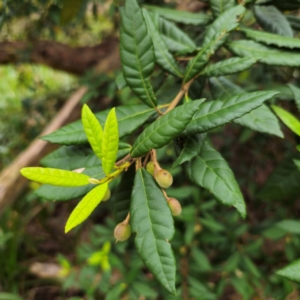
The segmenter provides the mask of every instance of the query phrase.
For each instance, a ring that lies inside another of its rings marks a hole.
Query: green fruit
[[[110,196],[111,196],[111,192],[109,188],[108,188],[104,197],[102,200],[102,201],[106,201],[109,200]]]
[[[167,202],[171,210],[173,216],[177,216],[181,214],[182,209],[181,205],[177,199],[171,197],[167,199]]]
[[[146,166],[147,171],[153,176],[154,174],[154,162],[153,161],[149,161]]]
[[[155,170],[154,177],[156,181],[159,185],[160,187],[164,188],[168,188],[172,185],[173,181],[173,178],[171,174],[167,170],[161,169],[156,171]]]
[[[130,237],[131,233],[131,228],[130,224],[126,224],[125,222],[121,222],[115,227],[114,232],[114,237],[115,237],[117,241],[124,241],[128,239]]]

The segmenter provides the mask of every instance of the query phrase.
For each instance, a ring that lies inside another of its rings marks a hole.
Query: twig
[[[123,164],[127,161],[131,159],[131,157],[130,153],[128,154],[122,159],[115,163],[116,166],[119,166]]]
[[[172,101],[168,108],[164,113],[165,114],[169,112],[171,110],[176,107],[179,102],[184,94],[186,93],[193,82],[194,80],[194,78],[193,78],[182,86],[180,90],[176,96]]]

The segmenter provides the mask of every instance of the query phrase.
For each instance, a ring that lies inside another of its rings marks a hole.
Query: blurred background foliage
[[[33,193],[38,186],[32,183],[26,194],[21,195],[16,202],[5,209],[0,218],[0,299],[7,300],[51,300],[67,299],[71,300],[160,299],[172,300],[179,299],[299,299],[299,285],[277,276],[274,272],[300,256],[300,205],[299,172],[290,173],[291,157],[298,157],[296,147],[300,139],[283,126],[285,139],[253,132],[236,124],[230,124],[215,130],[211,136],[211,141],[227,160],[234,171],[246,199],[248,214],[246,221],[241,220],[233,209],[219,206],[209,193],[192,186],[180,167],[171,169],[172,163],[176,158],[172,145],[158,151],[159,159],[165,167],[171,170],[175,183],[168,194],[179,199],[183,208],[182,216],[176,219],[176,235],[172,241],[177,263],[177,297],[168,295],[144,266],[133,247],[133,240],[115,244],[113,230],[116,224],[113,216],[112,201],[105,202],[85,224],[68,235],[64,235],[63,230],[66,219],[78,200],[56,203],[40,198]],[[95,110],[105,107],[128,103],[138,103],[137,98],[126,88],[118,90],[116,80],[119,71],[99,75],[90,69],[76,75],[26,61],[26,57],[22,61],[0,66],[0,169],[5,168],[41,131],[60,109],[68,97],[82,84],[89,88],[82,102],[87,102]],[[0,41],[26,41],[46,40],[74,46],[94,46],[107,37],[117,35],[118,21],[117,7],[123,1],[51,0],[3,0],[0,4]],[[299,115],[291,92],[286,83],[299,84],[299,69],[257,65],[248,71],[225,78],[248,91],[259,89],[276,89],[282,92],[274,102]],[[179,83],[171,76],[162,85],[165,75],[157,70],[152,82],[162,103],[168,102],[178,90]],[[139,2],[211,13],[206,1],[164,1],[154,0]],[[200,79],[190,96],[194,98],[202,96],[212,100],[217,91],[213,83],[203,83]],[[288,171],[271,184],[270,191],[285,180],[283,188],[276,190],[278,197],[264,191],[263,186],[276,166]],[[178,24],[200,46],[204,28]],[[255,23],[250,10],[243,21],[248,25]],[[215,55],[215,60],[229,56],[225,49]],[[299,10],[285,12],[293,16],[299,15]],[[111,186],[113,192],[117,186]]]

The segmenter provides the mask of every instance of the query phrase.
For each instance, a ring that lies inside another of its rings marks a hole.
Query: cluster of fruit
[[[182,210],[181,205],[177,199],[172,197],[168,197],[164,189],[169,188],[173,182],[173,178],[171,174],[166,170],[161,168],[158,163],[153,161],[149,161],[146,166],[147,171],[152,175],[159,186],[160,186],[172,213],[173,216],[177,216],[180,215]],[[131,233],[131,227],[129,223],[130,215],[128,214],[127,218],[116,226],[114,231],[114,235],[117,241],[125,241],[130,237]]]

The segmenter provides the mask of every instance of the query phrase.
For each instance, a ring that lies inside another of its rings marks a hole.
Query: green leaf
[[[226,10],[235,6],[235,0],[209,0],[209,4],[211,9],[214,16],[215,17],[219,16],[221,14]]]
[[[299,170],[300,172],[300,160],[295,160],[297,159],[293,160],[294,163]],[[298,150],[299,150],[299,149],[298,148]]]
[[[192,135],[198,133],[205,132],[212,129],[225,124],[233,120],[242,116],[261,105],[265,101],[272,98],[275,95],[279,93],[275,91],[259,91],[257,92],[245,93],[237,95],[230,97],[223,101],[218,100],[210,101],[203,103],[193,117],[191,121],[187,126],[184,132],[185,135]]]
[[[289,129],[299,136],[300,136],[300,121],[293,115],[289,112],[282,108],[278,106],[272,105],[272,108],[276,114]]]
[[[298,259],[285,267],[277,271],[276,270],[276,274],[281,276],[294,282],[299,283],[300,283],[300,259]]]
[[[286,232],[287,233],[296,234],[300,234],[300,221],[296,220],[291,220],[287,219],[276,223],[274,226]]]
[[[58,168],[66,170],[73,170],[84,167],[90,167],[100,165],[98,157],[93,153],[91,149],[84,146],[63,146],[58,149],[54,151],[42,159],[40,162],[44,167],[49,167]],[[117,160],[122,158],[129,153],[131,149],[131,145],[120,142],[119,145],[119,150],[117,156]]]
[[[76,187],[66,187],[43,184],[43,185],[33,192],[34,194],[42,198],[53,201],[53,200],[58,201],[64,201],[78,198],[86,194],[96,186],[93,184],[89,184],[84,186]],[[93,178],[101,178],[105,177],[105,174],[101,167],[102,166],[96,166],[92,167],[87,167],[82,173],[88,175]],[[98,161],[97,157],[96,158]]]
[[[147,10],[143,9],[143,15],[145,19],[147,25],[148,31],[151,37],[153,42],[155,55],[157,64],[163,69],[169,73],[179,77],[182,77],[181,71],[179,69],[175,60],[172,55],[168,52],[165,42],[158,31]]]
[[[299,152],[293,156],[287,158],[280,163],[274,170],[268,178],[265,184],[261,190],[258,195],[260,199],[269,200],[276,200],[293,199],[300,195],[299,187],[300,177],[300,171],[294,163],[292,159],[300,159]]]
[[[90,191],[78,204],[72,212],[67,221],[65,228],[65,233],[69,232],[72,229],[86,220],[93,211],[98,205],[104,197],[108,187],[108,183],[104,183],[106,184],[99,185]]]
[[[93,153],[91,149],[84,146],[63,146],[48,155],[43,158],[40,162],[42,166],[47,167],[57,168],[67,170],[73,170],[84,167],[90,167],[96,165],[100,165],[98,157]]]
[[[221,154],[214,149],[206,142],[203,147],[201,153],[190,162],[192,180],[200,186],[210,191],[217,200],[222,204],[235,207],[244,219],[246,215],[246,209],[243,196],[236,181],[233,173],[227,163],[221,155]]]
[[[151,116],[155,114],[155,110],[150,108],[145,105],[130,105],[128,106],[121,106],[116,108],[116,113],[118,121],[119,129],[119,137],[121,138],[125,136],[130,134],[145,123],[149,118]],[[52,133],[41,138],[52,143],[56,143],[66,145],[70,145],[75,144],[75,145],[87,143],[87,139],[83,128],[81,120],[72,123],[59,129]],[[103,124],[105,123],[109,110],[106,110],[95,114],[99,122]]]
[[[231,96],[245,93],[245,90],[244,90],[239,86],[234,83],[225,77],[213,77],[209,79],[210,91],[212,94],[213,98],[223,100],[225,100]]]
[[[121,12],[120,47],[120,54],[122,65],[123,75],[128,85],[141,101],[151,107],[156,107],[157,101],[149,80],[154,68],[155,58],[153,46],[151,38],[148,33],[146,24],[142,12],[137,3],[136,0],[127,0],[125,3],[125,8]]]
[[[30,180],[35,181],[41,183],[49,184],[59,186],[70,186],[68,187],[77,186],[83,186],[89,184],[89,176],[82,174],[64,170],[50,168],[32,167],[22,168],[20,171],[23,176]]]
[[[245,8],[241,5],[237,5],[221,14],[208,28],[203,41],[202,47],[196,56],[192,59],[188,63],[184,73],[184,82],[187,82],[197,75],[201,70],[207,63],[210,57],[218,48],[222,46],[226,40],[230,32],[235,29],[239,25],[239,21],[245,12]]]
[[[210,65],[206,67],[205,68],[200,74],[200,76],[211,77],[228,75],[236,73],[241,72],[249,68],[254,64],[256,63],[256,59],[249,57],[251,58],[241,58],[233,57]]]
[[[296,103],[296,105],[299,111],[300,111],[300,88],[296,87],[295,85],[289,84],[288,85],[292,92],[294,96],[294,99]]]
[[[198,108],[202,100],[197,100],[182,105],[177,107],[153,122],[152,124],[148,126],[136,140],[132,148],[131,155],[133,158],[137,157],[142,156],[152,149],[156,149],[161,147],[165,145],[171,141],[175,137],[179,135],[185,128]]]
[[[159,18],[159,21],[160,31],[165,42],[170,52],[193,52],[197,47],[196,45],[190,37],[180,29],[173,23],[163,19],[164,18]]]
[[[256,59],[261,63],[264,63],[269,65],[288,66],[293,67],[300,66],[300,54],[296,53],[297,52],[279,50],[274,48],[268,47],[250,40],[240,40],[238,41],[234,41],[227,44],[230,51],[239,56],[244,57],[252,57]]]
[[[204,25],[208,24],[211,20],[211,18],[209,15],[202,13],[193,13],[185,11],[181,11],[174,9],[165,8],[156,6],[149,5],[145,5],[146,8],[154,12],[167,19],[172,21],[189,25]]]
[[[198,155],[199,154],[200,154],[206,138],[206,133],[202,133],[204,134],[197,134],[192,136],[188,136],[183,143],[184,143],[183,149],[182,149],[180,154],[175,161],[172,166],[172,168],[173,168],[183,163],[192,159]]]
[[[127,171],[123,173],[122,177],[117,189],[113,194],[113,198],[114,212],[115,218],[117,223],[124,221],[130,209],[130,203],[133,186],[135,173],[135,166],[131,166]]]
[[[217,40],[213,47],[213,51],[216,51],[226,40],[228,36],[229,32],[230,32],[236,29],[246,10],[244,6],[240,5],[237,5],[223,12],[207,29],[203,42],[202,47],[209,44],[212,40],[217,38]]]
[[[295,30],[299,31],[300,29],[300,18],[297,16],[291,15],[287,15],[284,17],[286,17],[291,27]]]
[[[278,119],[265,103],[261,105],[261,106],[255,109],[241,117],[234,120],[233,122],[259,132],[271,134],[275,135],[279,137],[284,137],[280,127]],[[225,99],[233,95],[237,94],[241,94],[245,92],[244,90],[227,79],[223,77],[217,78],[210,78],[211,89],[212,93],[215,98]]]
[[[97,119],[90,109],[85,103],[82,109],[82,121],[85,133],[90,144],[94,152],[99,159],[102,160],[102,145],[103,131],[101,126]]]
[[[119,138],[118,125],[117,116],[116,118],[115,108],[113,108],[108,115],[107,119],[106,120],[103,134],[102,147],[102,156],[103,154],[102,163],[102,167],[107,176],[110,172],[111,172],[114,167],[117,157]]]
[[[245,33],[246,37],[254,40],[254,41],[263,43],[269,45],[274,45],[280,47],[289,48],[293,49],[294,48],[300,48],[300,43],[299,39],[282,36],[276,34],[268,33],[261,31],[253,30],[249,29],[241,28],[241,32]]]
[[[256,19],[260,26],[266,31],[284,36],[291,37],[293,37],[293,32],[289,23],[283,14],[274,6],[270,5],[266,6],[262,6],[254,5],[253,10]]]
[[[127,86],[127,84],[124,77],[122,72],[120,72],[116,78],[115,81],[118,89],[121,90]]]
[[[144,169],[139,169],[136,173],[130,208],[132,230],[137,233],[135,239],[135,244],[140,255],[145,264],[153,274],[156,279],[170,292],[176,294],[175,286],[176,264],[172,249],[169,242],[174,234],[174,224],[172,215],[165,198],[161,190],[156,183],[151,175]]]

